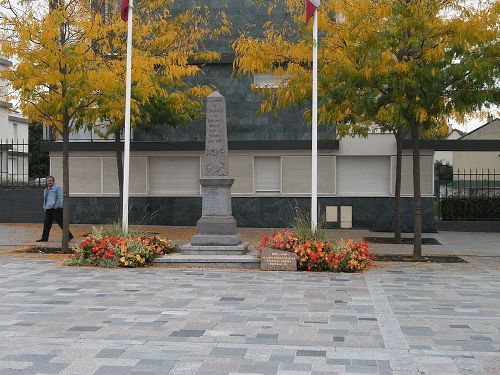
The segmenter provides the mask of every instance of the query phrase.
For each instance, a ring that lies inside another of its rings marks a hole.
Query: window
[[[254,85],[258,88],[277,88],[280,84],[283,79],[283,77],[281,77],[272,73],[261,73],[259,74],[255,74],[254,77]]]
[[[274,195],[281,192],[281,157],[264,157],[256,156],[254,159],[255,192]]]

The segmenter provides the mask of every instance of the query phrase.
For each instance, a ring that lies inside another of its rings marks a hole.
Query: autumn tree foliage
[[[211,87],[194,84],[192,78],[201,71],[201,64],[218,59],[221,55],[216,51],[205,48],[205,43],[229,32],[230,26],[225,14],[212,12],[206,7],[199,6],[179,8],[174,0],[149,0],[134,2],[133,19],[132,88],[131,101],[131,126],[149,125],[177,126],[191,122],[202,113],[203,100],[212,91]],[[94,0],[93,9],[100,21],[101,27],[100,39],[93,43],[94,50],[100,57],[103,63],[101,69],[112,78],[103,91],[97,103],[97,110],[88,125],[104,137],[114,136],[120,196],[122,201],[123,172],[120,136],[124,125],[126,49],[126,23],[121,20],[118,2],[108,0]]]
[[[85,118],[95,113],[97,103],[102,91],[113,77],[95,68],[102,65],[102,59],[93,50],[91,41],[99,39],[101,33],[99,20],[91,15],[89,0],[52,0],[48,2],[20,1],[0,0],[2,12],[2,31],[0,35],[0,46],[2,54],[17,61],[13,69],[3,71],[2,76],[8,80],[17,92],[20,110],[33,122],[41,123],[52,128],[63,141],[63,171],[64,203],[63,214],[64,222],[62,248],[67,252],[69,229],[69,195],[68,142],[70,132],[82,126],[85,122]]]
[[[104,137],[114,135],[117,153],[117,169],[121,188],[123,179],[120,134],[124,124],[126,37],[127,24],[120,19],[119,2],[112,0],[78,0],[20,1],[0,0],[2,12],[1,53],[17,62],[12,70],[2,73],[18,93],[20,110],[33,121],[53,128],[63,141],[63,180],[65,199],[69,201],[68,141],[70,132],[83,128],[91,128]],[[155,121],[161,124],[177,125],[189,122],[202,112],[202,99],[212,90],[208,87],[188,83],[200,70],[200,64],[218,58],[218,53],[204,48],[204,42],[229,31],[229,24],[224,13],[214,14],[204,7],[176,8],[173,0],[135,1],[134,12],[132,91],[131,113],[132,125]],[[64,204],[64,233],[63,248],[67,247],[69,216],[69,204]]]
[[[420,184],[420,156],[419,141],[423,136],[435,134],[446,128],[450,117],[461,119],[464,115],[479,110],[484,103],[499,103],[499,23],[500,3],[493,1],[481,1],[473,3],[455,0],[356,0],[349,2],[334,0],[323,0],[319,13],[319,68],[318,107],[319,123],[336,125],[340,136],[353,133],[366,134],[367,126],[372,124],[408,132],[411,136],[413,147],[414,221],[414,258],[421,257],[422,214]],[[234,45],[236,52],[235,69],[241,74],[251,74],[259,72],[273,72],[282,78],[279,88],[263,90],[262,111],[270,111],[296,105],[311,97],[311,26],[305,24],[302,1],[298,0],[285,0],[286,7],[289,17],[280,25],[267,23],[262,39],[243,34]]]

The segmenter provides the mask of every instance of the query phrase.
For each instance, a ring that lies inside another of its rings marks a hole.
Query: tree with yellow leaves
[[[334,0],[323,0],[319,13],[320,42],[319,47],[319,121],[326,124],[336,124],[340,134],[365,132],[367,123],[406,129],[411,135],[413,150],[414,213],[414,258],[421,258],[421,233],[422,229],[420,187],[420,157],[419,140],[425,135],[435,133],[446,127],[449,117],[462,118],[465,114],[479,110],[484,103],[499,103],[499,23],[500,3],[493,1],[480,1],[473,6],[458,0],[356,0],[349,2]],[[282,25],[267,24],[264,39],[242,35],[235,44],[237,55],[235,66],[240,73],[273,72],[283,76],[282,84],[276,91],[266,90],[262,110],[278,109],[299,103],[310,97],[311,40],[309,26],[304,24],[302,2],[298,0],[285,0],[286,8],[292,17]]]
[[[120,20],[120,13],[115,0],[50,0],[46,2],[0,0],[0,5],[3,9],[1,43],[2,53],[19,61],[12,70],[4,73],[19,95],[20,110],[32,120],[53,128],[61,136],[63,143],[63,184],[66,203],[69,199],[68,143],[69,133],[83,127],[94,128],[104,137],[115,134],[120,191],[123,179],[120,134],[124,121],[126,38],[126,24]],[[186,80],[200,71],[200,63],[218,58],[218,53],[204,50],[203,42],[229,30],[229,25],[224,14],[211,15],[206,8],[196,7],[186,11],[173,10],[174,0],[150,0],[135,3],[134,16],[134,38],[132,84],[132,124],[139,124],[152,119],[163,124],[180,124],[188,122],[201,113],[202,99],[211,91],[206,87],[186,84]],[[67,249],[69,214],[69,205],[64,204],[64,222],[63,249]],[[218,26],[214,27],[209,22],[216,22]]]
[[[133,33],[131,126],[150,125],[177,126],[191,122],[202,113],[203,99],[213,90],[209,87],[190,84],[188,80],[200,72],[200,63],[212,61],[220,57],[218,52],[204,49],[205,41],[218,38],[220,34],[229,32],[229,24],[224,13],[213,14],[205,7],[195,6],[188,9],[175,9],[175,0],[151,0],[135,2],[134,6]],[[105,137],[114,135],[120,196],[120,204],[123,198],[123,177],[121,133],[124,125],[125,92],[126,24],[121,20],[117,2],[108,0],[94,0],[93,5],[101,24],[101,38],[92,45],[103,61],[102,70],[112,78],[98,98],[96,117],[87,123]]]
[[[1,0],[2,16],[1,51],[4,55],[17,61],[13,69],[3,71],[2,76],[11,82],[13,89],[17,91],[21,111],[33,122],[41,123],[50,127],[63,138],[63,176],[64,198],[63,216],[64,222],[62,246],[63,252],[68,250],[69,222],[69,193],[68,144],[70,132],[84,124],[85,118],[95,112],[97,102],[111,77],[95,67],[102,65],[102,58],[93,51],[92,42],[100,38],[101,32],[99,23],[90,10],[90,1],[82,0],[51,0],[47,2]]]

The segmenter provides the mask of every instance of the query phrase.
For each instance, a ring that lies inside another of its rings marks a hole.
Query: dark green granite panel
[[[13,222],[14,223],[30,223],[43,222],[44,217],[43,204],[43,188],[35,189],[27,188],[25,189],[0,189],[0,222],[5,223]]]
[[[277,228],[288,227],[292,224],[295,210],[298,207],[304,214],[309,215],[310,198],[268,197],[236,197],[232,199],[233,214],[240,227],[272,227]],[[130,224],[145,224],[194,226],[201,215],[201,197],[132,197],[130,201]],[[329,205],[353,207],[353,228],[363,228],[378,231],[391,231],[393,227],[393,216],[394,202],[393,198],[382,198],[332,197],[332,198],[318,198],[319,217],[325,217],[325,207]],[[118,199],[106,197],[97,198],[89,197],[71,197],[71,211],[72,223],[113,223],[117,221]],[[426,233],[435,231],[433,212],[434,198],[422,198],[423,214],[423,229]],[[402,198],[402,231],[411,233],[413,229],[413,198]],[[329,227],[338,227],[338,224],[334,224]]]
[[[253,81],[253,77],[245,76],[238,76],[233,72],[232,63],[212,63],[202,66],[202,72],[188,82],[210,86],[226,97],[228,139],[237,141],[252,140],[311,140],[311,131],[304,121],[304,111],[310,107],[310,102],[303,103],[300,107],[280,112],[277,117],[273,114],[259,114],[260,103],[262,99],[261,95],[251,90],[250,86]],[[262,36],[264,23],[271,21],[276,24],[283,20],[288,20],[289,16],[285,10],[284,3],[272,1],[263,1],[261,6],[257,6],[257,1],[251,0],[187,0],[173,3],[174,13],[197,6],[205,6],[215,13],[224,11],[229,19],[232,29],[231,35],[223,35],[218,42],[205,42],[206,47],[224,53],[233,53],[232,44],[242,33],[258,37]],[[181,127],[163,126],[138,126],[134,131],[134,141],[174,141],[202,141],[205,137],[205,117]],[[335,139],[335,129],[331,126],[320,126],[318,132],[318,140],[330,140]],[[280,9],[269,15],[267,9],[272,3]]]
[[[303,113],[307,106],[293,110],[281,111],[278,117],[271,113],[259,114],[261,98],[260,94],[251,91],[250,86],[252,81],[250,77],[232,77],[232,65],[207,65],[204,69],[204,74],[197,79],[198,83],[212,86],[226,97],[226,111],[228,134],[228,139],[234,141],[263,140],[311,140],[311,130],[304,120]],[[138,127],[134,129],[134,141],[153,141],[157,142],[166,141],[172,142],[179,141],[205,141],[205,117],[193,122],[193,123],[179,127],[164,126]],[[318,140],[335,140],[335,131],[333,127],[324,125],[318,128]]]

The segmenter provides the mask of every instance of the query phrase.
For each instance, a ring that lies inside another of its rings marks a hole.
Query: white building
[[[13,110],[13,106],[8,97],[10,89],[9,83],[4,80],[0,80],[0,183],[19,181],[28,181],[28,142],[29,138],[28,125],[28,121],[18,113]],[[0,57],[0,69],[8,69],[13,65],[10,61]]]
[[[453,164],[454,172],[468,170],[476,171],[477,169],[478,172],[490,170],[491,172],[496,171],[496,173],[500,173],[500,149],[497,151],[453,151]],[[490,116],[487,123],[471,132],[461,137],[460,140],[465,140],[469,141],[478,140],[500,140],[500,119]]]
[[[440,161],[442,164],[446,164],[453,165],[454,160],[453,159],[453,151],[436,151],[434,155],[434,160],[435,162]],[[457,129],[452,128],[449,134],[446,138],[448,140],[455,140],[461,138],[464,134],[464,133]]]

